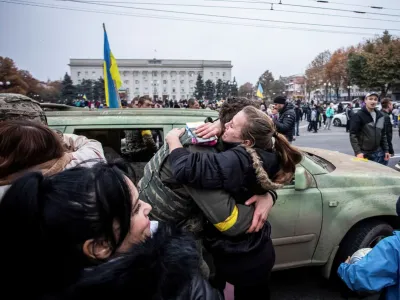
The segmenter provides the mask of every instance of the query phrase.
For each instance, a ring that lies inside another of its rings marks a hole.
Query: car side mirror
[[[299,191],[306,190],[309,186],[308,174],[305,168],[301,166],[297,166],[295,172],[295,190]]]

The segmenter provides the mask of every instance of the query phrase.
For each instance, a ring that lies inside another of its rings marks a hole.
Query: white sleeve
[[[73,134],[64,134],[63,136],[65,144],[73,149],[72,156],[72,161],[65,168],[69,168],[77,166],[90,167],[99,162],[106,162],[103,149],[101,143],[95,140],[89,139],[84,136],[80,136]]]

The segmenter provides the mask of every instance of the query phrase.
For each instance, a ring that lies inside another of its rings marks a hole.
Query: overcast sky
[[[227,0],[223,1],[189,0],[98,0],[110,6],[76,3],[69,1],[41,0],[26,0],[24,5],[5,3],[1,1],[15,2],[20,0],[0,0],[0,54],[13,59],[19,68],[28,70],[40,80],[59,79],[69,70],[68,64],[70,58],[103,58],[103,35],[102,22],[106,23],[111,49],[116,58],[134,58],[231,60],[233,65],[233,73],[240,85],[248,81],[254,83],[262,72],[269,68],[275,77],[304,73],[306,66],[320,52],[327,49],[332,51],[340,47],[352,45],[381,32],[380,28],[396,29],[390,32],[400,36],[400,0],[332,0],[347,5],[331,4],[321,4],[311,0],[281,0],[285,4],[291,4],[370,12],[366,14],[358,14],[342,11],[317,9],[275,4],[273,9],[262,0],[250,1]],[[168,5],[143,5],[138,3],[190,4],[204,6],[235,6],[243,9],[174,6]],[[327,24],[347,27],[341,28],[267,22],[259,19],[301,23]],[[164,10],[230,16],[237,19],[161,12],[153,10]],[[91,12],[74,11],[28,6],[27,2],[67,8],[86,10]],[[382,10],[370,9],[355,5],[380,6],[391,8]],[[304,31],[307,29],[335,31],[340,33]],[[140,10],[124,7],[111,7],[115,5],[152,9]],[[176,20],[152,18],[148,16],[165,16]],[[304,13],[331,14],[335,16],[312,15]],[[300,29],[296,30],[282,29],[273,27],[288,27]],[[119,14],[115,15],[95,13],[100,11]],[[232,24],[217,24],[211,22],[224,22]],[[352,18],[342,18],[337,15],[350,16]],[[284,12],[278,10],[294,11],[298,13]],[[372,20],[367,18],[381,19],[386,21]],[[378,28],[370,30],[364,29],[366,27]],[[264,27],[245,26],[242,24],[260,26]],[[398,16],[377,15],[377,13]],[[351,25],[362,29],[349,28]],[[199,19],[206,22],[193,22]],[[278,4],[277,0],[269,0]],[[257,8],[252,10],[244,8]]]

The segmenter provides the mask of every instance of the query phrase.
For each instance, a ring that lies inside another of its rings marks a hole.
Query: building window
[[[176,82],[176,80],[172,80],[172,84],[175,84]]]
[[[139,92],[139,88],[135,88],[135,92],[138,93]]]
[[[148,87],[145,87],[145,91],[147,92],[148,91]]]
[[[77,72],[77,73],[78,78],[81,74],[81,72]]]
[[[147,77],[145,76],[142,77],[144,78],[142,79],[147,80]]]
[[[184,84],[184,80],[181,80],[180,83],[183,84]]]
[[[163,80],[163,84],[167,84],[167,80]]]
[[[140,82],[141,81],[137,80],[136,79],[135,84],[140,84]]]
[[[125,80],[124,83],[124,84],[129,85],[129,80]]]
[[[144,83],[147,84],[148,84],[148,80],[144,80]]]
[[[173,96],[173,100],[176,100],[176,96],[174,94]]]
[[[154,64],[153,65],[159,64],[163,63],[161,62],[163,61],[154,59],[147,62],[150,64]]]
[[[181,90],[181,93],[185,93],[185,89],[183,87]]]
[[[210,72],[210,76],[213,76],[213,72]]]
[[[226,72],[223,72],[222,75],[224,78],[226,76]]]
[[[173,89],[172,87],[172,92],[175,93],[176,91],[175,86]]]
[[[189,85],[191,85],[195,82],[192,80],[188,82],[191,84]]]
[[[220,74],[220,72],[216,72],[216,76],[219,76]]]
[[[79,79],[78,82],[78,84],[81,84],[82,80]]]
[[[166,93],[167,91],[166,87],[165,89],[164,87],[163,92]]]
[[[157,75],[158,77],[158,72],[156,71],[152,71],[152,76],[156,77]]]
[[[88,71],[85,71],[85,75],[88,76]]]

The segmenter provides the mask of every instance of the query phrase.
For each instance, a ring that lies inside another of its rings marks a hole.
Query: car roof
[[[210,117],[214,119],[218,118],[218,112],[216,111],[203,109],[180,109],[164,108],[158,109],[154,108],[148,109],[132,109],[105,109],[91,110],[87,109],[73,110],[67,110],[45,111],[49,126],[61,126],[78,125],[82,126],[87,125],[109,125],[156,124],[183,124],[190,122],[204,121],[206,118]]]

